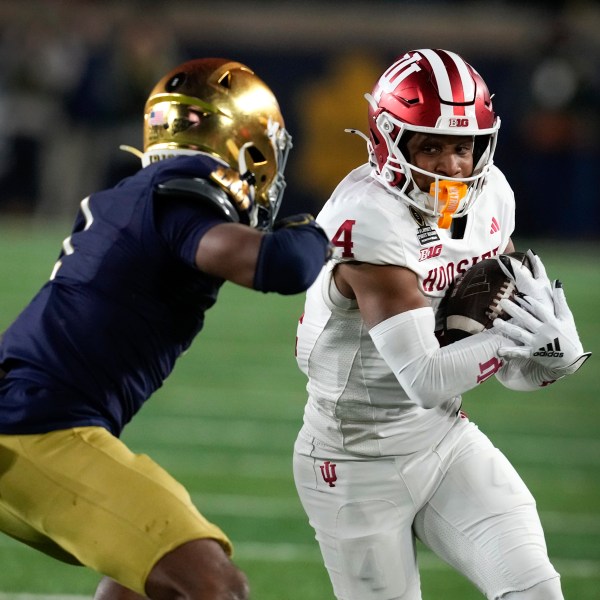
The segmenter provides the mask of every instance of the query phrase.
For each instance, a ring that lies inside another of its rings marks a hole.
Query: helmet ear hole
[[[268,161],[264,155],[256,146],[251,145],[244,149],[246,150],[255,166],[256,165],[263,165]]]
[[[172,93],[174,92],[183,85],[187,78],[186,74],[183,72],[178,72],[170,78],[168,82],[165,85],[165,91],[168,93]]]
[[[226,71],[218,80],[218,84],[227,89],[231,89],[231,84],[232,76],[230,71]]]

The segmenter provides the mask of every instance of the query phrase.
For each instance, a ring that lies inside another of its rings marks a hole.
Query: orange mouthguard
[[[438,185],[438,199],[443,205],[441,209],[441,215],[438,221],[439,228],[447,229],[451,226],[452,216],[457,210],[461,199],[465,197],[468,188],[466,184],[445,180],[441,180]],[[436,189],[436,184],[435,182],[430,185],[430,195],[435,197]]]

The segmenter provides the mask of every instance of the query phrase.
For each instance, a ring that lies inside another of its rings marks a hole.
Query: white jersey
[[[449,285],[456,277],[478,261],[497,255],[505,250],[514,228],[514,194],[502,173],[494,166],[490,171],[485,189],[466,218],[466,226],[461,239],[453,239],[451,231],[438,228],[436,219],[423,214],[392,194],[372,176],[372,167],[363,165],[350,173],[338,186],[317,219],[335,245],[335,255],[307,293],[305,311],[298,327],[297,360],[300,368],[308,377],[308,396],[301,438],[337,451],[372,457],[406,454],[418,451],[439,441],[450,428],[460,407],[461,397],[453,397],[433,409],[425,409],[412,402],[374,345],[355,302],[343,297],[333,282],[332,269],[339,262],[352,261],[403,266],[416,273],[420,289],[436,310]]]

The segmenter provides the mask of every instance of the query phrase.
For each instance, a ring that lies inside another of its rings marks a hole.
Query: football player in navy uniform
[[[0,350],[0,531],[60,560],[89,567],[103,574],[96,598],[178,598],[211,600],[248,598],[248,586],[244,574],[230,561],[231,543],[225,534],[197,511],[185,489],[148,457],[132,453],[119,439],[120,432],[169,375],[176,362],[202,328],[206,311],[216,302],[219,289],[226,280],[257,291],[291,294],[303,291],[313,282],[329,254],[329,240],[308,214],[275,221],[285,184],[283,172],[291,143],[274,94],[247,66],[226,59],[199,59],[183,63],[159,81],[149,96],[145,110],[143,169],[112,188],[90,195],[83,203],[49,280],[4,333]]]
[[[441,347],[436,334],[443,328],[442,300],[455,277],[480,260],[513,251],[514,193],[493,160],[499,124],[487,86],[479,74],[457,54],[436,48],[409,51],[386,69],[367,98],[369,106],[368,162],[346,175],[316,218],[335,244],[335,253],[307,294],[304,313],[298,327],[297,361],[308,380],[308,401],[295,448],[294,471],[299,495],[315,532],[338,600],[420,600],[421,594],[416,548],[417,538],[475,585],[490,600],[562,600],[560,580],[548,557],[542,529],[531,492],[504,456],[461,411],[461,395],[494,375],[509,389],[535,390],[575,372],[586,358],[561,288],[549,281],[539,257],[528,252],[535,278],[519,269],[514,275],[528,311],[506,299],[500,302],[513,319],[445,346]],[[561,351],[538,352],[552,344]]]

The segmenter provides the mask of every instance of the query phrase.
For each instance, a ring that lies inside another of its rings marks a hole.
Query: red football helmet
[[[500,120],[494,113],[488,87],[474,68],[453,52],[437,49],[420,49],[408,52],[389,67],[379,79],[372,93],[364,95],[369,103],[369,121],[370,135],[367,142],[376,177],[394,193],[427,214],[441,218],[444,207],[440,184],[441,176],[417,168],[409,163],[406,149],[407,133],[414,132],[449,135],[472,135],[474,139],[474,171],[470,177],[461,179],[445,177],[449,184],[462,185],[465,191],[452,212],[452,216],[461,216],[467,213],[482,190],[492,162]],[[416,170],[432,177],[435,183],[432,194],[421,191],[414,183],[412,173]]]

